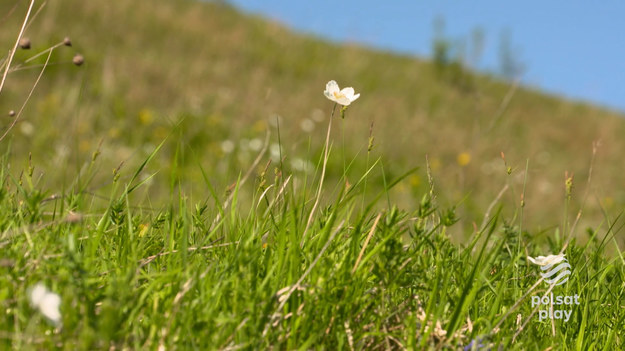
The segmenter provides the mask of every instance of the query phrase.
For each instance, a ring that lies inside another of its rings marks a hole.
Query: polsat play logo
[[[539,256],[535,258],[528,257],[528,260],[537,265],[539,265],[542,271],[541,275],[547,284],[556,286],[561,285],[567,282],[571,273],[571,267],[564,254],[557,254],[559,255]]]

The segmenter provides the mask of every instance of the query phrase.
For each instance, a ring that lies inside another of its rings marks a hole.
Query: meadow
[[[7,1],[0,4],[0,42],[9,54],[0,57],[2,129],[0,172],[0,349],[290,349],[483,349],[623,350],[625,315],[622,210],[625,198],[621,168],[625,122],[621,113],[553,96],[492,76],[350,44],[338,44],[290,31],[274,22],[244,14],[222,2],[170,1],[139,2],[127,0],[112,2],[50,1]],[[569,273],[563,283],[543,274],[552,264]],[[353,87],[359,98],[327,88],[330,80]]]

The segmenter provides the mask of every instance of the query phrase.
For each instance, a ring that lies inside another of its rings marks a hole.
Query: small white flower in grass
[[[564,259],[565,254],[559,254],[557,255],[539,256],[535,258],[528,256],[528,260],[534,264],[541,266],[553,265],[559,263],[565,259],[565,257]]]
[[[304,119],[304,120],[300,122],[300,127],[304,132],[309,133],[313,131],[315,127],[315,125],[313,121],[309,119]]]
[[[23,121],[20,127],[21,132],[26,136],[30,136],[33,135],[35,129],[32,123],[31,123],[27,121]]]
[[[30,291],[30,301],[32,306],[36,308],[52,323],[57,326],[61,323],[61,316],[60,309],[61,299],[59,295],[52,292],[47,289],[46,286],[41,283],[37,283]]]
[[[282,151],[280,145],[276,143],[272,144],[271,144],[269,149],[271,158],[274,162],[276,162],[280,160],[281,152]]]
[[[231,140],[224,140],[220,145],[223,152],[228,154],[234,151],[235,145]]]
[[[313,164],[309,161],[299,158],[294,158],[291,162],[291,166],[293,170],[308,173],[312,172],[314,169],[314,164]]]
[[[327,98],[341,105],[346,106],[350,105],[354,101],[359,98],[360,94],[355,94],[353,87],[348,87],[341,90],[338,85],[333,79],[327,83],[324,94]]]
[[[325,114],[324,113],[321,109],[317,108],[311,113],[311,116],[312,120],[318,123],[323,122],[325,118]]]
[[[260,151],[263,145],[263,141],[257,138],[253,138],[255,139],[250,140],[248,146],[251,151],[256,152]]]

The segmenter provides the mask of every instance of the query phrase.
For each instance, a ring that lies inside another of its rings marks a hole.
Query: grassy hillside
[[[571,209],[579,209],[590,165],[593,141],[601,140],[594,168],[593,183],[584,218],[593,226],[602,219],[600,204],[611,213],[621,208],[625,202],[621,164],[625,126],[622,116],[598,108],[549,96],[522,87],[514,92],[508,104],[503,101],[512,88],[508,84],[489,77],[455,72],[440,72],[429,62],[351,45],[339,46],[314,38],[294,34],[278,24],[241,14],[227,5],[178,1],[95,3],[71,0],[49,2],[25,33],[34,42],[31,51],[41,50],[69,35],[76,49],[86,57],[86,64],[78,69],[70,64],[52,65],[20,122],[35,125],[37,132],[30,135],[12,132],[12,160],[24,160],[28,151],[44,173],[48,187],[57,190],[65,174],[50,171],[54,166],[69,164],[68,172],[73,175],[102,140],[102,169],[115,168],[121,159],[132,164],[166,137],[174,124],[178,128],[168,141],[153,170],[171,166],[172,155],[179,149],[181,163],[190,168],[178,175],[184,185],[198,181],[197,161],[209,169],[227,173],[230,183],[249,162],[250,156],[239,155],[240,164],[225,164],[219,145],[224,139],[261,138],[277,115],[281,116],[281,136],[286,158],[311,158],[320,151],[325,123],[315,123],[316,131],[310,134],[300,129],[302,122],[313,117],[328,120],[327,102],[321,93],[325,83],[332,78],[361,92],[364,99],[350,109],[350,118],[335,129],[334,141],[349,155],[356,155],[353,169],[363,168],[371,123],[376,142],[373,158],[382,157],[391,177],[415,166],[423,166],[427,153],[441,198],[451,205],[462,202],[463,219],[474,220],[507,182],[514,189],[505,194],[504,201],[518,205],[529,159],[525,199],[526,221],[534,228],[546,228],[562,223],[565,170],[575,175],[575,192]],[[0,101],[0,109],[7,111],[28,92],[37,70],[27,70],[10,75],[6,97]],[[424,167],[397,189],[396,200],[413,207],[414,196],[427,188]],[[3,28],[16,28],[27,3],[19,3],[13,14],[4,21]],[[53,57],[53,62],[68,62],[72,55],[61,47]],[[0,39],[6,46],[13,40],[16,30],[3,30]],[[341,176],[343,160],[337,157],[329,175]],[[462,167],[457,159],[461,153],[470,155],[470,162]],[[503,152],[513,172],[509,177],[499,153]],[[0,13],[7,13],[11,2],[0,4]],[[26,58],[31,53],[21,52],[17,60]],[[272,141],[279,141],[274,127]]]
[[[620,161],[623,149],[623,117],[588,105],[577,104],[449,67],[351,45],[341,46],[293,33],[275,23],[243,15],[227,5],[189,1],[104,1],[49,0],[26,28],[32,49],[18,51],[0,98],[0,111],[19,111],[48,56],[31,57],[70,36],[73,46],[57,46],[37,88],[7,138],[0,142],[0,334],[0,349],[201,349],[465,349],[624,349],[624,260],[618,242],[623,220],[617,217],[625,202]],[[27,2],[0,2],[0,46],[10,48],[15,40]],[[362,94],[341,119],[321,92],[330,78]],[[565,253],[571,274],[563,285],[546,284],[536,261],[548,254]],[[581,301],[554,308],[569,314],[566,320],[547,318],[549,293]],[[79,68],[70,62],[79,52],[86,60]],[[15,116],[1,117],[0,126],[7,129]],[[579,223],[575,216],[585,201],[584,212]],[[329,120],[333,132],[325,139]]]

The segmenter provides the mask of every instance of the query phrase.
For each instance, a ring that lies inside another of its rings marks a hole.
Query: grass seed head
[[[65,37],[63,40],[63,45],[70,47],[72,46],[72,43],[69,37]]]
[[[77,66],[81,66],[84,62],[84,57],[82,55],[78,54],[76,54],[73,58],[72,60],[73,64]]]
[[[31,48],[31,43],[30,39],[26,37],[22,37],[19,41],[19,42],[18,46],[22,49],[23,49],[27,50]]]

